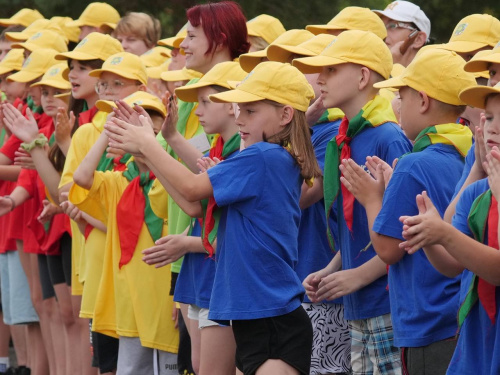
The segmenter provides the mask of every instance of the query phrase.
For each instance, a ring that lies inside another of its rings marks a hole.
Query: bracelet
[[[25,142],[21,143],[20,147],[26,151],[29,152],[36,147],[43,147],[48,143],[48,139],[45,135],[40,133],[34,140],[28,143]]]
[[[9,199],[11,201],[12,205],[11,210],[9,211],[13,211],[16,207],[16,204],[14,200],[11,196],[7,195],[3,196],[3,198]]]

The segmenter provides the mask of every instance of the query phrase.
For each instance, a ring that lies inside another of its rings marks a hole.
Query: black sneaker
[[[17,375],[18,373],[16,368],[10,367],[5,371],[7,372],[1,373],[0,374],[11,375]]]

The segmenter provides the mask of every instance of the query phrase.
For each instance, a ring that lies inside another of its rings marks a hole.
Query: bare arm
[[[36,168],[50,195],[54,202],[57,204],[59,203],[59,194],[58,187],[60,180],[60,175],[54,167],[50,161],[48,157],[47,152],[44,148],[38,147],[34,147],[30,152],[31,155]]]
[[[301,195],[299,203],[301,209],[305,209],[311,206],[323,198],[323,177],[319,177],[314,179],[313,186],[309,187],[304,181],[302,188]]]
[[[103,153],[104,153],[108,144],[108,138],[104,131],[84,158],[79,166],[75,172],[73,178],[75,183],[83,188],[88,190],[92,187],[94,179],[94,173],[98,165]]]

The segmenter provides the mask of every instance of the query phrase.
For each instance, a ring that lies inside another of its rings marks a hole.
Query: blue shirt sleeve
[[[472,184],[465,189],[457,202],[455,214],[452,219],[452,225],[463,233],[473,238],[473,235],[468,224],[468,218],[472,205],[474,201],[478,196],[486,191],[489,187],[487,179],[483,179]]]
[[[235,158],[225,160],[207,171],[211,183],[213,188],[213,194],[218,206],[223,206],[256,198],[260,193],[264,182],[262,177],[265,170],[265,161],[262,152],[254,145],[240,152]]]
[[[456,186],[452,200],[455,199],[455,198],[461,189],[467,178],[475,161],[475,143],[473,143],[465,159],[464,169],[463,169],[461,177]]]

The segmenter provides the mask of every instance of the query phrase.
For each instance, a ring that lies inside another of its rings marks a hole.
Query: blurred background
[[[346,6],[356,6],[367,7],[371,9],[384,9],[392,0],[359,0],[355,1],[343,0],[238,0],[248,20],[260,14],[265,13],[279,18],[287,29],[302,28],[309,24],[325,24]],[[500,17],[500,3],[496,0],[482,0],[478,1],[462,0],[416,0],[412,2],[419,5],[431,20],[432,26],[431,36],[438,42],[444,42],[448,40],[454,28],[460,19],[470,14],[477,13],[487,13],[496,17]],[[122,15],[129,11],[137,11],[149,13],[160,19],[162,26],[162,37],[172,36],[186,23],[185,10],[193,5],[207,2],[192,0],[150,0],[146,1],[112,0],[107,2],[116,8]],[[38,9],[47,18],[54,16],[69,16],[76,19],[91,0],[76,1],[64,0],[0,0],[0,18],[8,18],[20,9],[25,7]]]

